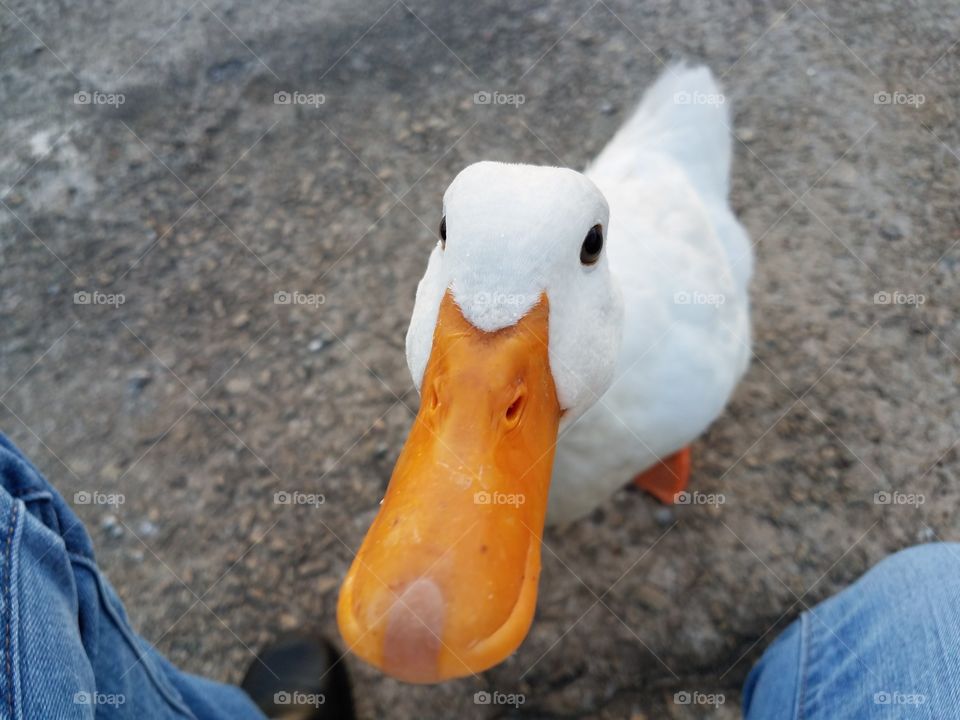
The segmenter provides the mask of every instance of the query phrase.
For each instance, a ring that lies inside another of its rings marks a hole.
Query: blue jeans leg
[[[909,719],[938,720],[960,717],[960,544],[937,543],[909,548],[883,560],[850,587],[804,613],[771,645],[751,672],[744,687],[743,706],[745,720],[880,720]]]
[[[132,631],[120,600],[96,565],[90,538],[69,505],[4,435],[0,433],[0,718],[31,720],[38,718],[159,718],[191,718],[196,720],[264,718],[241,689],[209,681],[178,671]]]

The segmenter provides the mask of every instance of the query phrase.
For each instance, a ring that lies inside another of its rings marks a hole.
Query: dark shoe
[[[349,677],[341,655],[329,642],[319,635],[299,633],[283,636],[263,649],[248,669],[241,686],[268,717],[286,720],[353,720],[355,716]]]

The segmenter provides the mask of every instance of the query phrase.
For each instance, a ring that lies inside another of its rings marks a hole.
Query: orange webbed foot
[[[677,494],[683,492],[688,485],[690,473],[691,455],[690,447],[688,446],[663,459],[647,470],[639,474],[633,479],[633,483],[639,488],[648,492],[663,503],[668,504],[675,504]]]

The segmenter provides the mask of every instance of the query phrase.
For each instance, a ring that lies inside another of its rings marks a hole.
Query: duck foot
[[[635,486],[649,493],[665,504],[674,504],[678,493],[683,492],[687,487],[690,475],[691,453],[690,446],[688,446],[665,458],[650,468],[639,474],[633,480]]]

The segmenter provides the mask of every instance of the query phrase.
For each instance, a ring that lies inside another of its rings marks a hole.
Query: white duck
[[[419,286],[407,340],[407,361],[421,394],[421,406],[379,511],[344,582],[338,606],[338,622],[349,648],[390,675],[410,682],[435,682],[481,671],[505,659],[524,639],[534,614],[540,565],[540,540],[549,502],[550,521],[569,521],[591,510],[637,473],[637,483],[668,503],[685,487],[689,470],[689,444],[719,415],[748,364],[750,352],[748,285],[753,266],[749,239],[727,204],[731,150],[727,107],[708,69],[670,68],[647,93],[638,109],[584,174],[567,169],[483,162],[464,168],[445,193],[441,234]]]

